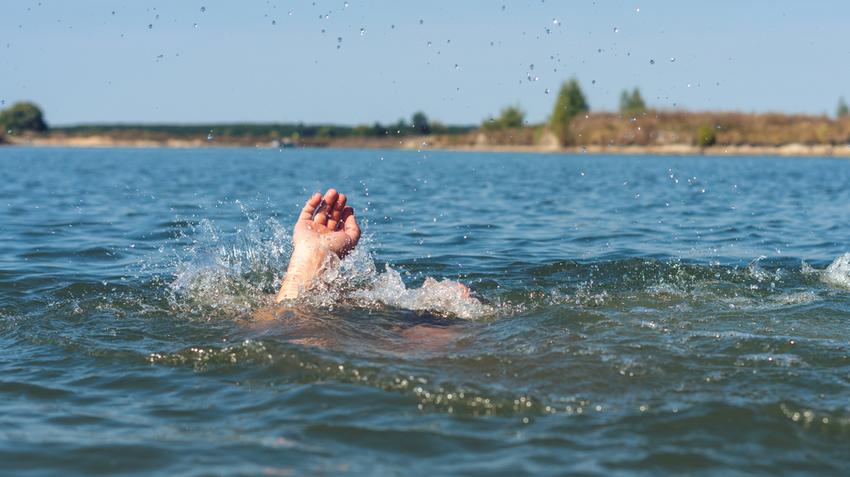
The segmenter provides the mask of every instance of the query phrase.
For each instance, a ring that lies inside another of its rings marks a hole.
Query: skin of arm
[[[315,193],[307,201],[296,222],[293,233],[293,252],[281,287],[275,298],[275,302],[297,299],[299,295],[310,288],[326,264],[331,261],[343,258],[355,247],[361,235],[361,231],[355,217],[353,208],[346,205],[347,197],[331,188],[323,196],[319,193]]]

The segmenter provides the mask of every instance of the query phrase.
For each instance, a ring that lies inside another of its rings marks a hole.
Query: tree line
[[[376,138],[395,136],[442,134],[463,134],[474,130],[477,126],[448,125],[432,120],[422,111],[418,111],[408,120],[400,119],[394,123],[383,124],[379,122],[350,126],[295,123],[277,123],[255,124],[250,123],[178,125],[174,124],[94,124],[52,128],[57,132],[76,135],[87,134],[141,133],[163,135],[180,138],[189,138],[201,136],[214,137],[284,139],[328,139],[353,137]],[[572,125],[574,118],[590,111],[590,106],[577,80],[573,77],[561,85],[552,111],[545,125],[551,130],[564,147],[578,143]],[[20,102],[0,111],[0,142],[3,142],[3,131],[10,135],[20,133],[43,133],[49,130],[42,111],[37,105],[31,102]],[[498,116],[489,118],[481,123],[480,128],[484,130],[515,129],[528,126],[524,112],[518,104],[502,108]],[[619,100],[619,113],[624,116],[633,117],[647,113],[647,105],[638,88],[622,91]],[[697,131],[698,143],[703,146],[713,145],[717,139],[712,125],[704,124]],[[841,119],[850,117],[850,107],[842,96],[836,109],[836,117]]]

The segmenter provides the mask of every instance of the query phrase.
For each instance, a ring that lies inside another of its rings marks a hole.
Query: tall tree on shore
[[[414,129],[417,133],[425,135],[430,134],[431,128],[429,121],[427,117],[423,112],[420,111],[413,114],[412,119],[412,124]]]
[[[48,128],[41,110],[36,104],[29,102],[18,102],[11,106],[11,107],[0,112],[0,124],[3,130],[11,130],[17,132],[45,132]]]
[[[631,93],[624,89],[620,96],[619,107],[621,114],[628,115],[639,114],[645,112],[647,108],[646,104],[638,88],[636,86]]]
[[[562,84],[550,120],[550,127],[563,147],[574,143],[574,138],[570,126],[572,119],[576,116],[589,110],[589,106],[576,78],[572,78]]]
[[[839,118],[843,118],[850,117],[850,108],[843,97],[840,97],[839,100],[836,112],[836,116]]]

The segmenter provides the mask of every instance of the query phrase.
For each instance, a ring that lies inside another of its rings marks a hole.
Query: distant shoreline
[[[529,145],[469,144],[459,144],[455,141],[446,141],[440,136],[416,136],[400,138],[369,138],[357,139],[347,138],[331,140],[321,145],[310,144],[294,146],[297,148],[435,150],[479,152],[555,153],[629,155],[691,155],[714,156],[794,156],[817,157],[850,157],[850,145],[817,144],[813,145],[794,143],[774,146],[730,145],[720,145],[704,147],[689,144],[588,146],[560,147],[553,143]],[[161,140],[116,138],[103,135],[56,137],[47,136],[7,138],[7,146],[42,147],[100,148],[120,147],[125,148],[208,148],[253,147],[267,149],[280,148],[280,145],[266,142],[250,143],[222,140],[180,139],[172,138]]]

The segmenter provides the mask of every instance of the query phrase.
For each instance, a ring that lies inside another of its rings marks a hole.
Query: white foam
[[[850,253],[846,253],[836,258],[821,274],[821,280],[830,285],[846,289],[850,289]]]
[[[202,220],[196,228],[193,243],[185,250],[184,258],[176,263],[171,287],[174,307],[205,313],[244,314],[270,304],[272,294],[278,289],[291,252],[289,231],[272,219],[262,223],[249,217],[248,224],[234,236],[222,233],[212,221]],[[465,319],[474,319],[494,314],[494,308],[468,295],[467,290],[457,282],[427,278],[421,288],[407,288],[399,272],[388,265],[383,273],[378,272],[369,250],[369,237],[364,237],[356,250],[343,260],[327,268],[316,287],[304,300],[308,305],[330,308],[341,305],[369,308],[394,307]]]
[[[425,311],[436,314],[466,319],[473,319],[480,318],[493,313],[493,308],[464,293],[462,285],[450,280],[442,280],[426,279],[421,288],[407,288],[399,272],[387,265],[385,272],[375,275],[373,280],[366,287],[353,291],[350,296],[361,306],[370,307],[378,304],[418,311]]]
[[[274,218],[262,223],[252,220],[234,236],[226,238],[211,220],[202,220],[195,229],[196,234],[191,245],[186,248],[183,259],[174,265],[174,279],[171,284],[174,306],[203,312],[246,313],[257,307],[268,303],[268,295],[279,286],[280,275],[288,260],[290,239],[286,230]]]

